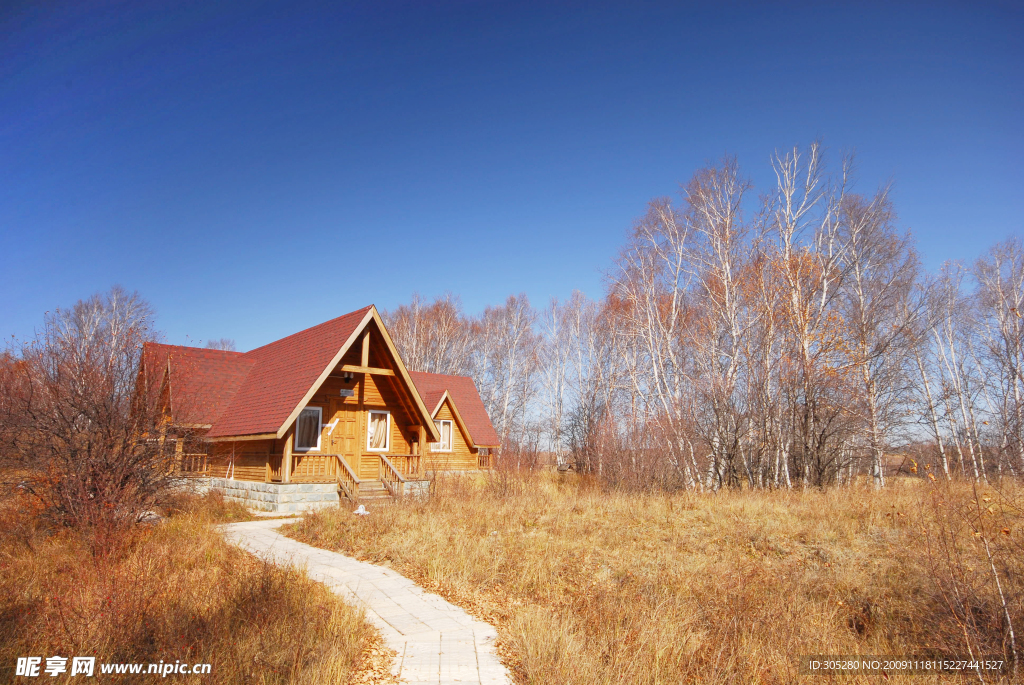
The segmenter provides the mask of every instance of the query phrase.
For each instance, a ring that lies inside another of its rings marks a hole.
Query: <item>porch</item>
[[[288,482],[301,484],[336,483],[341,495],[354,503],[366,498],[399,497],[409,494],[425,492],[427,483],[425,479],[420,455],[410,454],[386,455],[382,454],[362,455],[362,478],[358,475],[342,454],[291,454],[292,463]],[[268,483],[283,483],[283,455],[272,455],[268,461]],[[372,459],[376,466],[376,477],[367,477],[365,466],[367,459]]]
[[[407,495],[425,496],[429,488],[420,454],[382,455],[363,455],[361,478],[341,454],[319,453],[292,454],[290,474],[285,476],[283,454],[260,455],[262,464],[254,464],[251,453],[229,463],[217,465],[205,454],[178,453],[177,464],[180,475],[196,479],[196,486],[202,491],[213,489],[221,490],[228,498],[242,502],[253,508],[269,511],[292,512],[316,508],[338,502],[343,498],[355,503],[373,500],[399,498]],[[366,458],[371,458],[375,464],[375,477],[367,477]]]
[[[222,465],[218,474],[209,455],[205,453],[187,453],[177,451],[175,461],[178,473],[184,477],[214,477],[221,475],[226,478],[254,482],[283,483],[283,454],[265,455],[265,464],[250,464],[253,455],[244,452],[236,468],[229,464]],[[355,479],[355,473],[340,454],[292,454],[292,470],[289,483],[325,483],[338,481],[339,460],[346,469],[346,478]],[[377,481],[382,481],[386,472],[395,471],[407,480],[420,480],[424,478],[424,463],[418,454],[384,455],[379,464]],[[492,470],[496,464],[493,450],[481,449],[476,456],[476,469],[481,470]],[[264,455],[259,454],[260,461],[264,460]]]

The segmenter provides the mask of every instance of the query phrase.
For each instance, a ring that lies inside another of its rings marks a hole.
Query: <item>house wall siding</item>
[[[252,440],[248,441],[224,442],[211,443],[208,460],[210,477],[227,478],[233,453],[234,455],[234,478],[240,480],[263,482],[267,477],[267,464],[269,456],[275,452],[275,443],[284,441],[266,440]],[[281,453],[279,448],[275,454]]]

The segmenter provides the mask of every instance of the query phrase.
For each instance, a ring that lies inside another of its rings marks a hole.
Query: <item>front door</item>
[[[347,463],[353,471],[358,473],[358,415],[358,410],[351,402],[347,403],[339,399],[331,399],[331,414],[338,422],[330,436],[330,449],[331,453],[342,455]]]

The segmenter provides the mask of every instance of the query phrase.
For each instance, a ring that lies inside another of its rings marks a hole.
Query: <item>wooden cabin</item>
[[[354,501],[372,496],[398,496],[424,486],[427,469],[480,467],[481,451],[489,463],[489,450],[497,446],[497,438],[471,378],[418,373],[430,403],[429,407],[401,358],[378,313],[372,305],[244,353],[158,344],[145,345],[139,384],[160,403],[165,419],[160,434],[174,446],[182,472],[211,478],[211,486],[272,511],[291,511],[310,507],[294,506],[337,501],[339,495]],[[297,484],[315,484],[319,488],[295,488]]]
[[[493,452],[499,445],[499,441],[474,382],[470,377],[428,373],[415,371],[410,374],[433,419],[440,438],[438,442],[429,444],[428,449],[423,455],[427,470],[466,470],[493,467]]]

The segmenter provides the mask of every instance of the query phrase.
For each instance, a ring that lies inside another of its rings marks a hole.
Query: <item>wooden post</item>
[[[283,449],[282,478],[282,483],[289,483],[291,478],[292,464],[292,449],[294,432],[294,428],[289,431],[286,437]]]
[[[370,332],[368,329],[362,339],[361,360],[361,364],[364,368],[369,366],[369,354]]]
[[[421,425],[418,428],[418,451],[420,456],[419,465],[419,473],[416,475],[422,475],[425,465],[424,461],[426,452],[426,430],[425,426]]]
[[[419,449],[418,438],[418,433],[419,425],[410,425],[405,428],[409,434],[417,436],[411,439],[410,442],[411,453],[415,455],[420,454]]]

